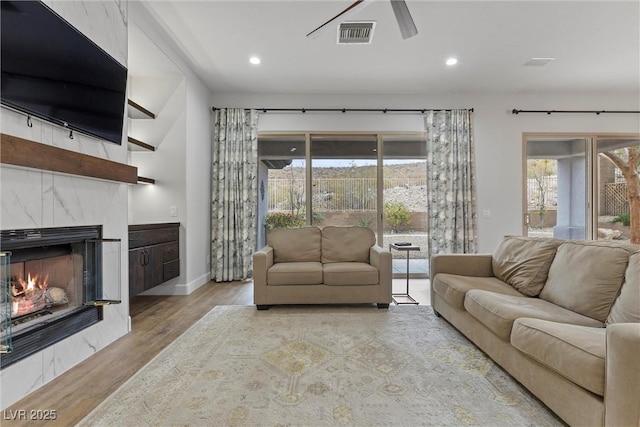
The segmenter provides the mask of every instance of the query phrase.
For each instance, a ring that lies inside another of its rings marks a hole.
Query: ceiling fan
[[[407,39],[417,35],[418,31],[413,20],[405,1],[403,0],[389,0],[390,2],[397,22],[403,39]],[[316,36],[331,23],[342,17],[343,20],[355,11],[360,10],[365,6],[365,3],[368,3],[372,0],[357,0],[341,12],[307,34],[306,37],[311,37]]]

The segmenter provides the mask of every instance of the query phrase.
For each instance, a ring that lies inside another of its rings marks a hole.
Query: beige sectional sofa
[[[392,264],[390,252],[376,245],[375,235],[371,229],[362,227],[343,227],[327,226],[322,228],[312,226],[292,229],[271,229],[267,237],[267,246],[253,254],[254,302],[258,309],[268,309],[271,305],[280,304],[376,303],[381,308],[387,308],[392,299]]]
[[[458,329],[535,395],[568,424],[578,426],[640,426],[640,247],[599,241],[566,241],[554,239],[506,236],[493,254],[434,255],[431,259],[431,303],[435,311]]]

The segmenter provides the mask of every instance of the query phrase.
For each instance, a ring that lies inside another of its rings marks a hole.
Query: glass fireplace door
[[[10,276],[11,252],[0,252],[0,354],[8,353],[12,351],[11,309]]]

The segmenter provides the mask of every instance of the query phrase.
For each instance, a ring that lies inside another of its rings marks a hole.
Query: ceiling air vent
[[[372,40],[376,22],[374,21],[348,21],[340,24],[338,28],[337,40],[337,44],[370,44]]]

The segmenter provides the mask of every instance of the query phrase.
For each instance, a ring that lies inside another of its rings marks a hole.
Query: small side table
[[[421,247],[413,245],[408,245],[400,246],[392,243],[388,245],[390,251],[393,249],[406,252],[407,265],[406,276],[406,293],[400,293],[402,294],[394,293],[392,295],[393,300],[397,305],[404,304],[414,304],[418,306],[419,302],[409,295],[409,251],[419,251]]]

